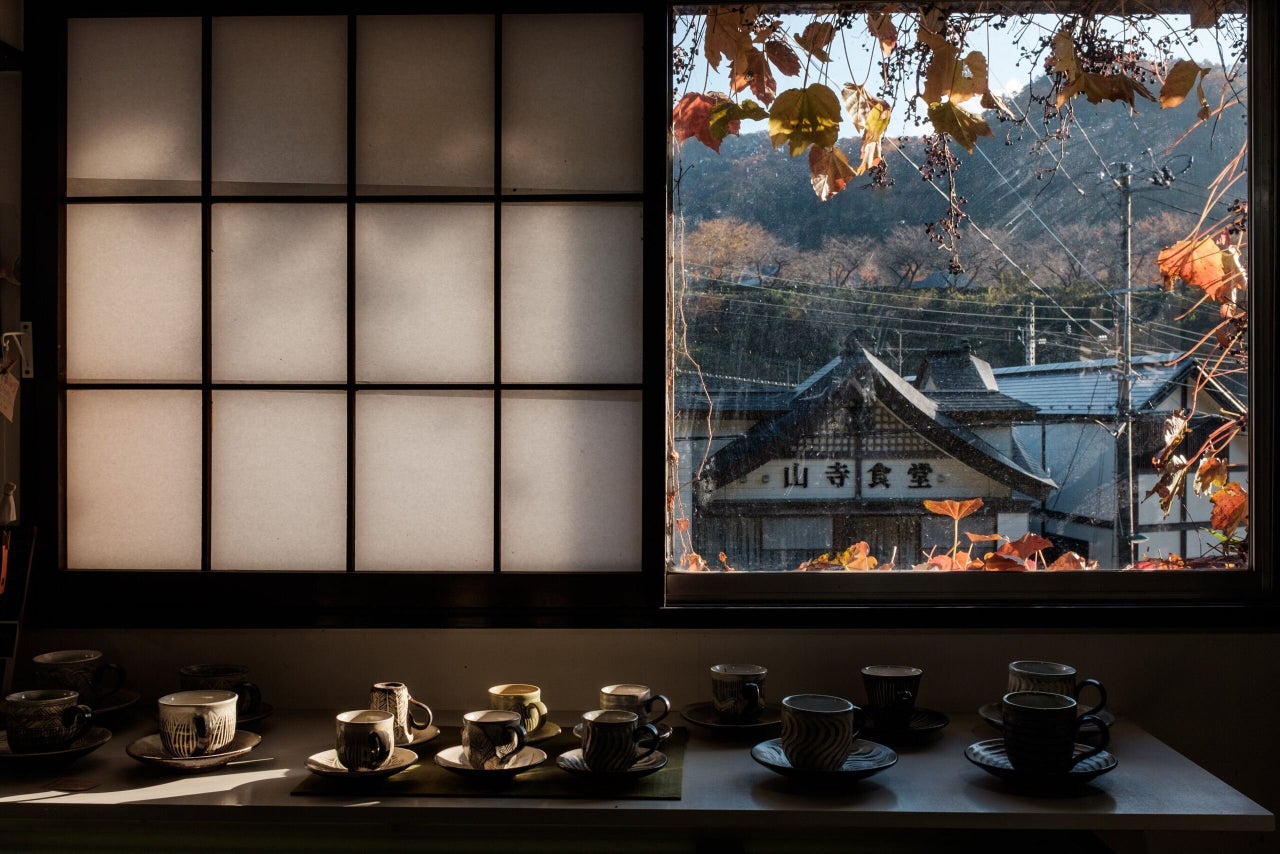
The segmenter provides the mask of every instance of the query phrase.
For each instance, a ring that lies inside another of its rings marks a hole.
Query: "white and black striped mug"
[[[1080,714],[1096,714],[1104,709],[1107,703],[1107,693],[1102,683],[1094,678],[1078,679],[1076,669],[1070,665],[1045,661],[1020,660],[1011,662],[1008,667],[1007,693],[1022,692],[1044,692],[1069,696],[1079,701],[1084,687],[1093,687],[1099,695],[1097,704],[1085,709],[1082,703]]]
[[[823,694],[798,694],[783,698],[781,705],[781,744],[788,762],[794,769],[809,771],[834,771],[840,769],[853,749],[854,743],[865,722],[865,715],[862,709],[846,699]]]
[[[407,686],[403,682],[385,681],[372,684],[370,691],[370,709],[390,712],[394,717],[393,727],[396,744],[404,746],[412,743],[416,735],[424,733],[432,726],[434,717],[432,709],[426,704],[412,697]]]
[[[233,740],[236,731],[238,695],[234,692],[222,690],[194,690],[176,692],[162,696],[157,703],[161,741],[166,752],[174,757],[187,758],[214,754]]]
[[[349,771],[371,771],[384,767],[395,753],[394,714],[385,710],[364,709],[347,711],[336,715],[336,739],[335,750],[338,761]]]
[[[633,683],[623,683],[601,687],[599,694],[600,709],[631,711],[637,715],[641,724],[658,722],[667,716],[671,708],[670,702],[664,694],[653,694],[647,686]]]
[[[590,770],[604,773],[625,771],[652,754],[657,750],[661,740],[657,727],[651,723],[641,723],[639,717],[633,712],[616,709],[601,709],[584,713],[582,717],[582,746],[583,759]]]
[[[499,770],[508,766],[511,761],[526,745],[527,732],[522,724],[522,715],[516,711],[490,709],[469,712],[464,715],[461,739],[463,756],[472,768],[478,770]]]

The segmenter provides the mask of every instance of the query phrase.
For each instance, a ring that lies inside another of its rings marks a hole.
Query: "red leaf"
[[[719,153],[721,140],[714,137],[710,130],[710,115],[713,108],[724,99],[701,93],[689,92],[684,95],[673,110],[673,131],[677,141],[681,143],[692,137]],[[731,127],[731,133],[737,133],[737,127]]]
[[[936,514],[943,515],[957,521],[970,515],[975,512],[983,506],[983,500],[978,498],[962,501],[958,501],[949,499],[941,501],[927,500],[922,501],[925,508]]]
[[[1029,558],[1037,552],[1052,546],[1052,542],[1031,532],[1027,532],[1020,538],[1007,544],[1008,553],[1014,554],[1023,559]]]
[[[984,570],[989,571],[1026,571],[1028,568],[1025,562],[1018,558],[1000,554],[990,553],[985,555],[982,565]]]
[[[1232,535],[1239,526],[1247,524],[1248,514],[1248,493],[1236,482],[1232,481],[1227,483],[1211,497],[1214,507],[1210,521],[1212,527],[1228,536]]]
[[[780,73],[790,76],[797,76],[801,70],[801,65],[798,57],[789,45],[782,41],[770,40],[764,44],[764,52]]]
[[[1089,561],[1074,551],[1068,551],[1061,555],[1051,564],[1045,568],[1049,571],[1063,571],[1097,569],[1098,565],[1096,561]]]

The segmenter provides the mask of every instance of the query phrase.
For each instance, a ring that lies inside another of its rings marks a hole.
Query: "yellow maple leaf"
[[[812,56],[824,62],[832,60],[826,51],[836,33],[834,25],[828,22],[815,22],[808,24],[802,34],[794,37],[797,44]]]
[[[971,154],[974,150],[977,137],[982,136],[992,137],[993,134],[986,120],[965,110],[952,101],[929,104],[928,117],[935,131],[948,134],[966,149]]]
[[[883,56],[888,57],[896,46],[898,33],[890,14],[886,12],[869,12],[867,16],[868,31],[879,41]]]
[[[840,103],[835,93],[827,86],[815,83],[804,89],[792,89],[779,94],[772,105],[769,122],[769,133],[772,146],[777,147],[784,142],[788,142],[790,156],[794,157],[805,151],[810,144],[831,148],[837,141],[840,122]]]
[[[751,46],[750,23],[755,13],[751,12],[751,18],[747,17],[749,10],[740,7],[735,9],[719,9],[707,13],[704,40],[704,56],[711,68],[718,69],[721,57],[728,59],[732,63]]]
[[[1162,109],[1172,108],[1181,104],[1203,75],[1209,72],[1209,68],[1200,66],[1195,62],[1183,59],[1177,62],[1170,70],[1163,83],[1159,97]],[[1201,87],[1201,98],[1203,101],[1203,91]]]
[[[849,181],[856,173],[843,152],[835,145],[829,149],[815,145],[809,149],[809,161],[812,186],[820,201],[826,201],[846,187]]]
[[[1060,109],[1067,100],[1081,93],[1085,94],[1090,103],[1097,104],[1105,100],[1125,102],[1133,109],[1135,104],[1134,97],[1138,95],[1152,101],[1158,100],[1140,82],[1124,74],[1099,74],[1085,71],[1069,82],[1057,95],[1057,105]]]

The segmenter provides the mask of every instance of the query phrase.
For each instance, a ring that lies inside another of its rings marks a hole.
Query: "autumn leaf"
[[[779,40],[770,40],[764,44],[764,50],[766,55],[780,73],[790,76],[797,76],[801,70],[801,64],[797,55],[788,44]]]
[[[721,551],[718,555],[719,560],[723,567],[724,571],[731,572],[737,571],[730,565],[727,560],[727,556],[725,552]]]
[[[1149,570],[1173,570],[1185,568],[1188,562],[1177,554],[1172,553],[1164,558],[1152,558],[1148,556],[1143,560],[1138,562],[1134,565],[1134,569]]]
[[[867,129],[863,139],[860,163],[855,169],[855,175],[862,175],[869,169],[879,165],[882,161],[882,142],[884,134],[888,128],[892,113],[891,109],[887,102],[881,101],[873,107],[871,112],[867,119]]]
[[[993,134],[986,120],[965,110],[952,101],[929,104],[928,117],[935,131],[948,134],[969,152],[973,153],[977,137],[982,136],[991,137]]]
[[[823,62],[832,61],[825,49],[830,45],[835,33],[835,29],[832,23],[815,21],[808,24],[801,35],[794,38],[797,44],[812,56]]]
[[[1235,247],[1222,248],[1211,238],[1206,237],[1198,240],[1191,238],[1183,240],[1163,250],[1158,254],[1156,262],[1161,275],[1164,290],[1171,291],[1175,281],[1180,278],[1189,285],[1203,290],[1210,298],[1220,301],[1232,300],[1232,290],[1244,284],[1243,270],[1240,265],[1238,251]]]
[[[773,102],[776,94],[776,82],[769,67],[765,54],[758,49],[752,48],[747,54],[747,62],[748,80],[751,91],[767,106]]]
[[[731,65],[751,47],[750,22],[754,17],[754,12],[750,12],[751,18],[747,17],[749,10],[739,7],[718,9],[707,13],[704,40],[704,56],[711,68],[718,69],[721,57],[730,60]]]
[[[1236,481],[1229,481],[1211,497],[1214,507],[1210,520],[1212,528],[1230,537],[1241,526],[1247,524],[1248,514],[1248,494]]]
[[[740,121],[744,119],[763,120],[768,118],[768,112],[757,103],[749,99],[738,103],[726,99],[715,105],[710,112],[709,125],[710,136],[718,141],[731,134],[735,135],[739,132]]]
[[[1052,42],[1052,72],[1063,75],[1068,84],[1081,74],[1074,42],[1069,29],[1064,28],[1054,35]]]
[[[695,552],[686,552],[682,557],[681,561],[687,571],[708,571],[709,568],[706,562],[700,555]]]
[[[1218,18],[1218,5],[1217,0],[1191,0],[1190,7],[1190,24],[1193,29],[1210,29],[1217,26]]]
[[[892,52],[897,43],[898,33],[890,14],[886,12],[872,12],[867,14],[867,21],[869,33],[879,41],[883,56],[888,57]]]
[[[1180,491],[1189,467],[1187,460],[1182,455],[1174,455],[1161,473],[1159,481],[1144,495],[1144,500],[1158,494],[1163,513],[1167,517],[1170,511],[1173,499]]]
[[[1209,72],[1209,68],[1200,66],[1195,62],[1183,59],[1177,62],[1169,72],[1164,81],[1159,98],[1162,109],[1172,108],[1181,104],[1203,75]]]
[[[1027,571],[1028,567],[1025,561],[1018,557],[1006,554],[988,553],[982,561],[982,568],[987,571]]]
[[[809,149],[809,162],[812,186],[820,201],[826,201],[844,189],[855,173],[846,156],[836,145],[829,149],[814,145]]]
[[[923,506],[931,512],[939,515],[943,515],[957,521],[973,514],[985,504],[980,497],[963,501],[951,500],[923,500]]]
[[[1096,561],[1089,561],[1074,551],[1068,551],[1059,556],[1054,562],[1044,568],[1048,571],[1067,571],[1097,569],[1098,565]]]
[[[1152,101],[1158,100],[1140,82],[1123,74],[1111,74],[1105,75],[1085,71],[1069,82],[1057,95],[1057,105],[1060,109],[1067,100],[1083,92],[1091,104],[1098,104],[1105,100],[1126,102],[1132,111],[1135,105],[1134,96],[1138,95]]]
[[[835,144],[838,136],[840,121],[840,103],[833,90],[823,84],[813,84],[806,88],[789,90],[777,96],[770,113],[769,130],[771,144],[774,148],[785,142],[789,143],[790,156],[794,157],[801,153],[811,144],[829,148]]]
[[[1052,547],[1053,543],[1045,538],[1031,532],[1027,532],[1021,537],[1002,546],[999,552],[1006,555],[1012,554],[1024,560],[1045,549]]]
[[[865,132],[871,111],[876,102],[885,103],[880,99],[873,97],[863,86],[851,83],[845,83],[842,88],[840,95],[841,102],[852,121],[855,129],[860,132]]]
[[[977,534],[970,532],[965,532],[971,543],[986,542],[995,542],[1002,541],[1006,539],[1003,535],[997,534]]]
[[[675,524],[678,531],[685,532],[689,530],[690,526],[690,519],[682,517],[677,519]]]
[[[869,544],[865,541],[860,541],[852,544],[838,556],[839,563],[846,569],[853,571],[865,571],[875,569],[878,564],[877,559],[869,553]]]
[[[970,555],[964,552],[958,552],[954,558],[948,554],[936,555],[930,558],[928,562],[929,567],[947,571],[963,571],[969,568],[971,562]]]
[[[1227,483],[1228,471],[1226,463],[1216,456],[1207,456],[1202,461],[1196,473],[1194,481],[1194,491],[1196,495],[1205,494],[1212,487],[1222,487]]]
[[[1158,470],[1162,469],[1186,436],[1189,431],[1189,412],[1184,409],[1178,409],[1169,413],[1166,417],[1162,427],[1162,437],[1165,445],[1152,459],[1153,466]]]
[[[682,143],[691,137],[696,138],[705,145],[718,153],[721,141],[727,133],[738,133],[738,126],[736,122],[730,122],[727,126],[725,132],[716,137],[712,132],[710,126],[711,113],[718,104],[727,102],[726,98],[695,92],[689,92],[684,95],[673,110],[673,132],[678,143]]]

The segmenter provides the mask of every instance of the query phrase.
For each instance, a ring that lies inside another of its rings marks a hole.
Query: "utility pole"
[[[1030,302],[1025,333],[1026,337],[1025,350],[1025,363],[1030,366],[1036,364],[1037,350],[1036,308],[1034,302]]]
[[[1132,214],[1132,163],[1123,163],[1115,183],[1121,194],[1121,267],[1123,286],[1119,289],[1121,318],[1118,325],[1117,380],[1117,442],[1116,467],[1117,509],[1114,531],[1116,567],[1121,568],[1135,561],[1136,510],[1133,455],[1132,404]]]

